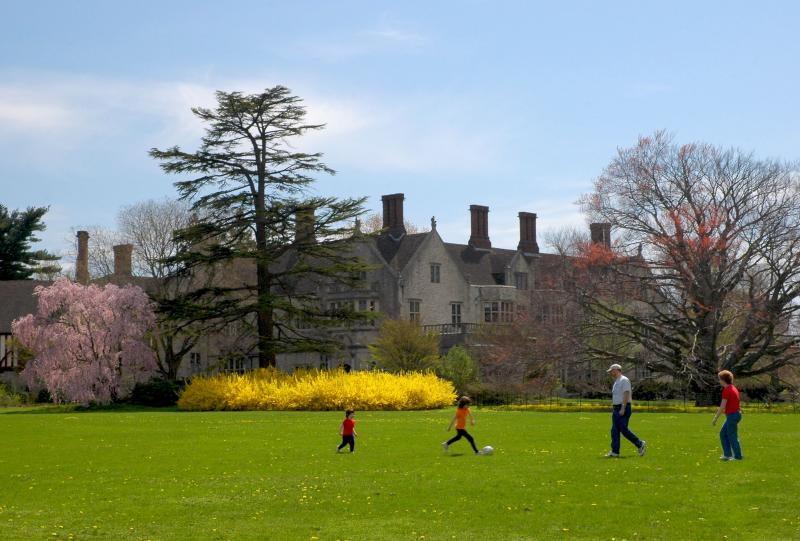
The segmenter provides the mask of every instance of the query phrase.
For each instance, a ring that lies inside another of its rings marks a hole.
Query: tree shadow
[[[60,414],[80,414],[103,413],[140,413],[144,412],[153,413],[169,413],[182,412],[176,406],[160,408],[127,404],[113,404],[106,406],[87,406],[65,405],[48,405],[26,406],[6,410],[0,409],[0,415],[37,415]]]

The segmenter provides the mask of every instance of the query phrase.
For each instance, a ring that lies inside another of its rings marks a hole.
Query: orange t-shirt
[[[456,423],[455,425],[456,429],[466,429],[467,417],[470,412],[469,407],[464,408],[457,408],[456,415]]]

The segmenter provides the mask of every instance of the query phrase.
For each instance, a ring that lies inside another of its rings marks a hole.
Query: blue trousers
[[[742,459],[742,453],[740,443],[738,437],[738,425],[742,418],[742,413],[740,411],[726,415],[726,420],[720,431],[720,438],[723,450],[723,455],[727,457],[732,457],[738,459]]]
[[[620,415],[621,406],[617,405],[613,406],[612,416],[611,439],[611,450],[615,453],[619,454],[620,450],[620,435],[622,435],[638,448],[642,445],[641,441],[628,427],[629,421],[632,414],[632,407],[629,403],[626,408],[625,415]]]

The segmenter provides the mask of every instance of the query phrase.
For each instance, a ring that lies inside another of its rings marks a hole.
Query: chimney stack
[[[123,277],[128,278],[132,276],[132,259],[133,245],[131,244],[113,245],[114,259],[114,275],[117,277]]]
[[[89,248],[88,249],[89,233],[86,231],[77,231],[78,249],[76,264],[76,281],[84,285],[88,285],[89,281],[89,268],[88,264]]]
[[[491,243],[488,231],[488,218],[489,206],[471,205],[469,209],[471,216],[471,235],[469,241],[469,245],[477,249],[491,249]]]
[[[406,234],[406,230],[404,224],[403,205],[404,197],[404,193],[397,193],[382,196],[383,210],[383,226],[384,232],[389,234],[397,240]]]
[[[537,215],[535,213],[523,212],[519,212],[520,236],[520,240],[517,249],[525,253],[530,253],[535,254],[539,253],[539,248],[537,243],[536,226]]]
[[[590,223],[590,230],[591,242],[594,244],[600,244],[608,248],[611,248],[611,223]]]
[[[300,244],[313,244],[315,241],[315,215],[314,208],[310,207],[301,207],[296,210],[295,217],[295,243]]]

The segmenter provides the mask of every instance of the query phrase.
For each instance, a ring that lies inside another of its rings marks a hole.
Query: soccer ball
[[[492,455],[494,451],[493,447],[489,446],[484,446],[481,452],[484,455]]]

